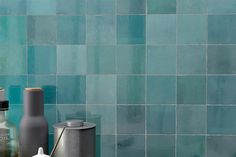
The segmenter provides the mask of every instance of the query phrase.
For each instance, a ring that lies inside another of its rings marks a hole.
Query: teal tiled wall
[[[8,116],[18,127],[23,113],[23,100],[22,95],[25,87],[41,86],[45,93],[45,114],[50,126],[50,140],[51,148],[53,139],[53,130],[52,126],[54,123],[77,118],[97,123],[97,157],[231,157],[236,155],[236,124],[235,120],[236,108],[236,0],[0,0],[0,85],[6,89],[6,94],[11,104]]]

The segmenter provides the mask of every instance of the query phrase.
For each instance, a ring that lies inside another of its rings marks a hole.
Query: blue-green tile
[[[87,83],[86,88],[87,86],[87,104],[115,104],[116,102],[116,77],[114,76],[87,76],[87,80],[86,78]]]
[[[85,16],[59,16],[57,19],[57,43],[62,44],[83,44],[85,43],[86,33],[86,25]]]
[[[145,46],[143,45],[137,45],[133,46],[117,46],[117,73],[120,74],[143,74],[145,73],[146,55],[145,50]]]
[[[236,107],[234,106],[208,106],[207,111],[207,133],[210,134],[236,134],[236,121],[234,120],[236,113]]]
[[[116,148],[115,137],[114,135],[97,135],[96,138],[96,157],[115,157],[116,153],[115,148]]]
[[[47,75],[30,75],[32,76],[28,76],[28,86],[31,87],[41,87],[43,89],[44,93],[44,103],[47,104],[55,104],[56,102],[56,76],[50,75],[51,76]]]
[[[205,147],[206,149],[205,142],[205,137],[203,136],[178,136],[177,139],[177,157],[205,157]]]
[[[1,45],[0,48],[0,74],[3,75],[13,75],[26,74],[27,69],[26,66],[26,50],[25,46],[17,46],[13,45],[9,46]]]
[[[118,76],[117,79],[117,103],[120,104],[141,104],[145,103],[145,77],[143,76]]]
[[[188,46],[178,46],[177,50],[177,54],[178,70],[177,68],[178,74],[205,74],[206,72],[206,46],[192,45]]]
[[[55,44],[56,42],[56,17],[54,16],[28,16],[28,24],[27,28],[28,32],[28,43],[31,44]]]
[[[53,148],[54,144],[54,134],[49,134],[48,137],[48,141],[49,147],[48,145],[49,149],[49,152],[51,152]]]
[[[114,14],[115,12],[115,4],[116,4],[115,0],[87,0],[87,14],[93,15],[100,14]]]
[[[57,87],[57,103],[60,104],[85,104],[86,100],[85,92],[86,90],[86,80],[85,76],[58,76],[57,81],[58,86]]]
[[[15,14],[24,15],[26,12],[26,1],[24,0],[0,0],[0,15],[17,15]]]
[[[117,13],[120,14],[145,14],[146,12],[146,0],[117,0]]]
[[[205,44],[207,40],[207,16],[205,15],[178,15],[177,35],[177,42],[180,44]]]
[[[79,105],[63,104],[65,105],[60,104],[56,106],[57,112],[56,110],[57,114],[57,122],[63,122],[67,120],[76,119],[80,119],[85,121],[86,119],[86,109],[85,105]]]
[[[116,119],[114,115],[116,114],[116,106],[114,105],[88,105],[86,111],[87,109],[87,121],[91,122],[96,124],[96,132],[97,134],[108,135],[114,135],[115,133],[116,124],[115,119]]]
[[[146,67],[148,75],[149,74],[176,74],[176,47],[174,46],[149,46],[147,49],[147,67]]]
[[[118,135],[117,138],[117,157],[145,157],[145,139],[143,135]]]
[[[56,0],[27,0],[27,15],[55,15],[56,13]]]
[[[10,104],[9,107],[9,111],[7,113],[7,117],[11,123],[13,123],[17,128],[19,132],[19,129],[20,123],[24,113],[23,111],[23,107],[21,103],[21,105],[19,104]]]
[[[208,0],[208,13],[211,14],[225,14],[236,13],[236,1],[234,0]]]
[[[230,45],[216,45],[212,46],[208,46],[208,54],[207,58],[208,68],[208,74],[235,74],[236,72],[236,66],[235,59],[236,61],[236,56],[235,49],[236,51],[236,46]]]
[[[145,16],[139,15],[132,15],[128,16],[117,16],[117,40],[118,44],[144,44],[145,42]]]
[[[29,46],[28,49],[28,73],[31,74],[55,74],[56,72],[56,47],[54,46]]]
[[[236,99],[235,95],[236,91],[235,84],[236,86],[236,77],[234,76],[208,76],[207,97],[208,103],[209,104],[234,104],[236,103]]]
[[[53,105],[44,105],[44,114],[46,119],[48,123],[49,131],[49,133],[53,133],[54,131],[53,125],[56,123],[56,106],[55,104]]]
[[[171,135],[148,135],[147,138],[147,157],[175,157],[175,136]]]
[[[147,0],[148,13],[151,14],[175,14],[176,12],[176,0]]]
[[[176,44],[176,16],[174,15],[147,15],[147,43],[148,45],[165,44]]]
[[[23,16],[0,16],[0,44],[25,44],[26,40],[26,18]]]
[[[60,74],[74,74],[72,75],[81,74],[86,74],[86,46],[72,45],[58,45],[57,48],[57,73]]]
[[[206,102],[206,80],[205,76],[178,76],[177,79],[177,103],[180,104],[205,104]]]
[[[163,105],[159,106],[153,105],[149,105],[151,106],[147,106],[147,120],[146,118],[147,124],[147,133],[150,134],[174,134],[175,132],[176,118],[175,110],[175,106],[168,105],[166,106]]]
[[[144,134],[145,132],[145,106],[141,105],[122,105],[117,107],[117,133],[120,134]]]
[[[202,14],[207,12],[207,0],[196,0],[198,1],[194,0],[177,0],[178,5],[177,8],[177,12],[181,14]]]
[[[115,74],[116,72],[116,50],[114,46],[88,46],[87,49],[87,73],[90,74]]]
[[[208,18],[208,43],[211,44],[235,44],[236,42],[236,30],[235,32],[236,24],[236,15],[209,15]]]
[[[86,0],[56,0],[57,6],[56,4],[57,8],[57,14],[68,15],[81,15],[86,13]]]
[[[115,16],[87,16],[87,31],[86,36],[87,40],[87,44],[92,45],[100,44],[105,45],[115,45],[115,38],[116,34],[115,27]]]
[[[205,134],[206,132],[206,112],[207,114],[206,106],[193,106],[181,105],[177,107],[177,130],[179,134]]]

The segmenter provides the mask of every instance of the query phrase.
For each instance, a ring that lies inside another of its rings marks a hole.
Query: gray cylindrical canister
[[[20,134],[19,138],[20,142],[20,156],[23,157],[31,157],[37,153],[39,147],[43,147],[44,150],[47,155],[48,151],[48,125],[46,120],[44,116],[44,111],[43,90],[40,88],[26,88],[24,92],[24,115],[21,121],[20,126]]]
[[[96,125],[92,123],[84,122],[81,120],[71,120],[61,123],[55,124],[54,127],[54,142],[55,144],[58,139],[63,129],[65,126],[65,130],[62,135],[57,147],[54,153],[54,157],[95,157],[96,155],[96,136]]]

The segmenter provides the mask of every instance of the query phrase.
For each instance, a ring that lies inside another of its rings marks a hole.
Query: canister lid
[[[93,123],[84,122],[83,120],[78,120],[79,119],[75,120],[70,120],[60,123],[53,125],[55,129],[58,128],[62,128],[66,127],[66,129],[90,129],[95,127],[97,126]]]

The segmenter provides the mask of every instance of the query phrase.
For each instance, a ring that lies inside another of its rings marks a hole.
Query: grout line
[[[176,35],[175,33],[176,43],[175,42],[176,49],[175,50],[176,56],[176,75],[175,79],[176,77],[176,83],[175,81],[176,86],[175,93],[176,91],[175,96],[175,102],[176,100],[175,109],[175,157],[177,157],[177,140],[178,140],[177,136],[178,130],[177,131],[178,127],[178,124],[177,126],[178,120],[178,104],[177,106],[178,100],[178,76],[177,78],[178,74],[178,48],[177,50],[178,46],[178,35],[177,37],[178,29],[178,15],[177,11],[178,7],[178,0],[176,0],[176,24],[175,22],[176,26],[176,31],[175,29],[176,33],[175,31]]]
[[[144,114],[145,120],[144,119],[145,123],[144,121],[145,127],[145,134],[144,132],[145,136],[144,134],[145,146],[144,150],[145,152],[145,157],[148,157],[147,150],[147,142],[148,144],[147,137],[147,67],[148,57],[147,59],[148,55],[147,39],[147,21],[148,15],[147,17],[148,7],[147,0],[145,0],[145,6],[146,4],[145,9],[146,9],[145,12],[145,90],[144,88],[145,92],[145,107],[144,111],[145,110],[144,112],[145,116]]]

